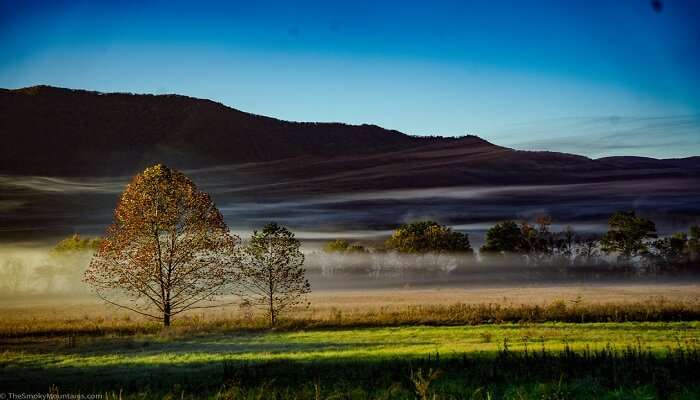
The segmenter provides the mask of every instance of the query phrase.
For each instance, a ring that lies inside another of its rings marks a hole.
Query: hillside
[[[0,130],[6,145],[0,151],[0,171],[8,173],[64,175],[94,175],[129,173],[155,161],[166,161],[182,168],[226,164],[268,161],[301,156],[331,157],[403,149],[434,142],[432,138],[419,138],[371,125],[352,126],[338,123],[308,123],[290,122],[242,112],[215,102],[176,95],[139,95],[120,93],[104,93],[40,86],[15,90],[0,89]]]
[[[0,147],[0,173],[16,175],[71,176],[97,176],[130,175],[155,162],[163,162],[181,169],[236,165],[260,179],[305,178],[343,174],[344,178],[325,184],[326,189],[347,183],[350,174],[360,180],[351,185],[367,188],[445,186],[467,184],[498,184],[584,182],[635,177],[691,176],[700,166],[697,158],[677,160],[660,160],[638,157],[615,157],[593,160],[581,156],[552,152],[517,151],[492,144],[475,136],[459,138],[417,137],[371,125],[350,125],[335,123],[292,122],[246,113],[212,101],[176,95],[141,95],[121,93],[104,93],[39,86],[14,90],[0,89],[0,128],[5,146]]]

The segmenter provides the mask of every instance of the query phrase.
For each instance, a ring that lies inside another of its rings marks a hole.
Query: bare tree
[[[244,255],[241,284],[249,293],[250,303],[265,309],[271,326],[275,325],[281,312],[292,307],[303,303],[306,294],[310,292],[310,283],[305,277],[305,271],[303,267],[304,257],[300,250],[300,243],[287,228],[272,223],[267,225],[260,231],[254,231],[250,241],[243,250]]]
[[[159,164],[145,170],[134,178],[122,194],[114,214],[114,222],[108,229],[83,279],[94,288],[99,297],[110,303],[161,321],[166,326],[170,325],[172,317],[189,309],[214,307],[217,296],[225,294],[238,275],[237,237],[231,236],[221,214],[207,194],[198,190],[192,181],[183,174]],[[130,304],[126,305],[116,299],[120,294],[130,298]]]

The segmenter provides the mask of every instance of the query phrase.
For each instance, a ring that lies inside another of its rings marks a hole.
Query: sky
[[[355,124],[370,123],[416,135],[478,135],[497,144],[523,149],[562,151],[597,157],[616,155],[637,155],[661,158],[700,156],[700,0],[657,0],[656,8],[650,0],[470,1],[324,1],[198,2],[164,1],[146,2],[0,0],[0,88],[17,88],[41,84],[110,92],[171,93],[211,99],[244,111],[297,121],[336,121]]]

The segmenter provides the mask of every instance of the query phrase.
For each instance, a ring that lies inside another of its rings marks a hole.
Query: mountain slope
[[[64,175],[96,175],[131,172],[149,163],[163,161],[186,167],[278,160],[285,158],[316,155],[326,157],[402,149],[433,142],[438,139],[413,137],[371,125],[354,126],[335,123],[296,123],[245,113],[211,101],[175,95],[139,95],[115,93],[105,94],[94,92],[39,86],[14,90],[0,89],[0,132],[6,145],[0,153],[0,171],[8,173]]]
[[[142,95],[95,92],[38,86],[15,90],[0,89],[0,131],[5,145],[0,148],[0,175],[95,176],[132,175],[152,163],[163,162],[180,169],[188,169],[236,165],[236,178],[259,184],[276,183],[279,191],[289,182],[288,191],[304,189],[311,192],[467,185],[538,184],[595,182],[634,179],[695,176],[700,172],[698,158],[663,160],[640,157],[612,157],[596,160],[566,153],[519,151],[494,145],[475,136],[459,138],[416,137],[370,125],[355,126],[336,123],[310,123],[290,122],[242,112],[211,101],[175,95]]]

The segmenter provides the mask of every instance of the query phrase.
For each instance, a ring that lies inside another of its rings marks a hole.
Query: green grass
[[[696,370],[700,365],[697,354],[700,322],[628,322],[624,323],[557,323],[462,326],[422,326],[238,333],[207,335],[148,334],[135,336],[25,338],[5,339],[0,343],[0,388],[27,390],[55,385],[65,391],[98,392],[123,390],[127,393],[147,393],[146,397],[170,394],[204,397],[219,395],[247,398],[262,390],[287,391],[281,398],[314,398],[319,385],[331,393],[345,393],[357,389],[359,398],[380,397],[396,389],[396,398],[413,398],[412,383],[408,380],[411,370],[434,368],[443,370],[445,374],[434,383],[443,398],[451,398],[459,388],[492,393],[508,399],[508,389],[530,398],[539,398],[538,390],[562,388],[579,392],[586,388],[595,388],[591,398],[619,390],[624,394],[636,390],[646,390],[658,397],[660,384],[649,381],[635,382],[635,377],[627,376],[630,368],[642,368],[651,376],[670,374],[679,382],[672,392],[681,395],[685,389],[699,395],[700,389],[684,378],[683,369]],[[603,383],[593,385],[580,383],[589,378]],[[608,372],[611,362],[620,364]]]

